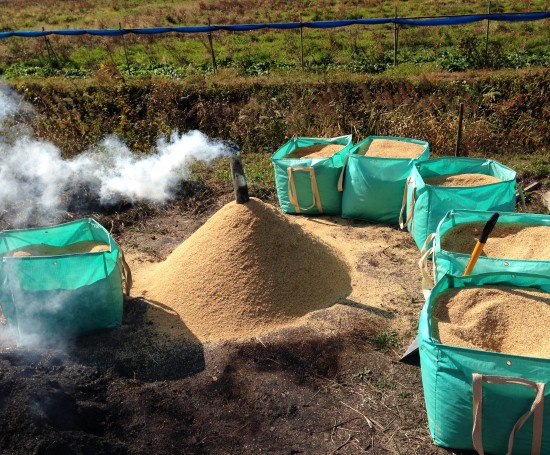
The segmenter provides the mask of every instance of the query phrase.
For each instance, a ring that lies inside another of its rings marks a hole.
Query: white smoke
[[[2,123],[8,118],[13,116],[20,110],[23,103],[21,99],[17,94],[12,91],[5,85],[0,82],[0,123]]]
[[[191,178],[190,167],[196,160],[208,162],[228,153],[227,149],[222,143],[209,140],[204,134],[196,130],[180,135],[174,131],[168,140],[161,138],[157,143],[155,154],[144,157],[136,156],[118,137],[110,136],[102,141],[99,146],[70,162],[71,169],[85,181],[97,181],[100,185],[99,195],[102,203],[106,203],[123,198],[133,202],[138,201],[163,202],[173,197],[173,187],[179,180]]]
[[[0,84],[0,215],[8,218],[15,227],[24,225],[31,215],[52,222],[56,215],[67,208],[62,196],[66,191],[77,193],[82,186],[96,189],[101,205],[114,204],[122,200],[131,202],[144,201],[161,203],[173,198],[178,181],[191,179],[191,165],[197,160],[209,162],[230,153],[228,148],[222,141],[211,140],[198,130],[185,133],[173,132],[169,139],[161,138],[150,155],[136,155],[117,137],[109,136],[91,149],[71,160],[62,160],[60,150],[53,144],[35,138],[30,131],[19,128],[14,134],[14,126],[9,122],[26,108],[19,96]]]

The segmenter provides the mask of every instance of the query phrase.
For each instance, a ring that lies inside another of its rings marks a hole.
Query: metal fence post
[[[122,39],[123,46],[124,50],[125,59],[127,68],[129,68],[129,62],[127,50],[126,44],[124,35],[121,35]],[[122,30],[122,27],[120,21],[119,24],[119,30]]]
[[[485,44],[485,55],[484,53],[485,66],[487,66],[488,58],[488,51],[489,33],[490,21],[491,20],[487,19],[486,27]],[[488,0],[488,3],[487,14],[491,14],[491,0]]]
[[[211,29],[208,33],[208,38],[211,52],[211,56],[213,64],[213,69],[215,73],[217,70],[217,65],[213,46],[212,33]],[[209,28],[211,25],[211,21],[209,17],[208,19],[208,24]]]
[[[49,42],[47,36],[48,35],[44,35],[45,46],[48,54],[49,59],[52,60],[53,60],[52,56],[52,52],[50,48]],[[45,32],[44,26],[43,28],[42,26],[42,31]]]
[[[304,54],[303,35],[303,24],[301,16],[300,17],[300,37],[301,57],[301,64],[302,70],[304,67]]]
[[[394,22],[394,58],[393,65],[397,67],[397,62],[398,42],[398,26],[396,22]],[[397,19],[398,15],[398,9],[399,8],[395,7],[395,19]]]

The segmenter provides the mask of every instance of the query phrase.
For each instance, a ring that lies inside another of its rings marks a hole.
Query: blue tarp
[[[539,12],[535,13],[512,13],[467,15],[431,18],[382,18],[304,22],[271,23],[199,26],[165,27],[130,29],[80,29],[52,30],[36,31],[38,30],[0,32],[0,40],[12,37],[21,37],[28,38],[41,37],[49,35],[60,35],[73,36],[87,34],[97,36],[121,36],[127,34],[153,34],[176,33],[201,33],[221,31],[252,31],[262,29],[278,29],[282,30],[303,28],[311,28],[324,29],[342,27],[353,25],[367,25],[396,24],[404,26],[435,26],[458,25],[488,20],[495,21],[518,22],[542,20],[550,18],[550,12]]]

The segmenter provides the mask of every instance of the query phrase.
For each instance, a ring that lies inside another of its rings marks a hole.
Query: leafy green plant
[[[372,371],[366,367],[364,367],[354,376],[361,381],[363,381],[368,378],[372,375]]]
[[[378,335],[373,339],[373,343],[376,349],[384,352],[391,348],[398,348],[401,344],[400,340],[396,332],[390,331],[392,332],[383,332]]]
[[[384,378],[380,379],[381,380],[376,381],[375,386],[380,389],[394,389],[396,388],[396,384]]]

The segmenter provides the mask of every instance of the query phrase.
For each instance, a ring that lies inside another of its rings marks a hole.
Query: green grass
[[[395,332],[382,332],[376,336],[373,340],[374,347],[379,350],[384,352],[392,348],[397,348],[401,346],[401,342],[397,333]]]

